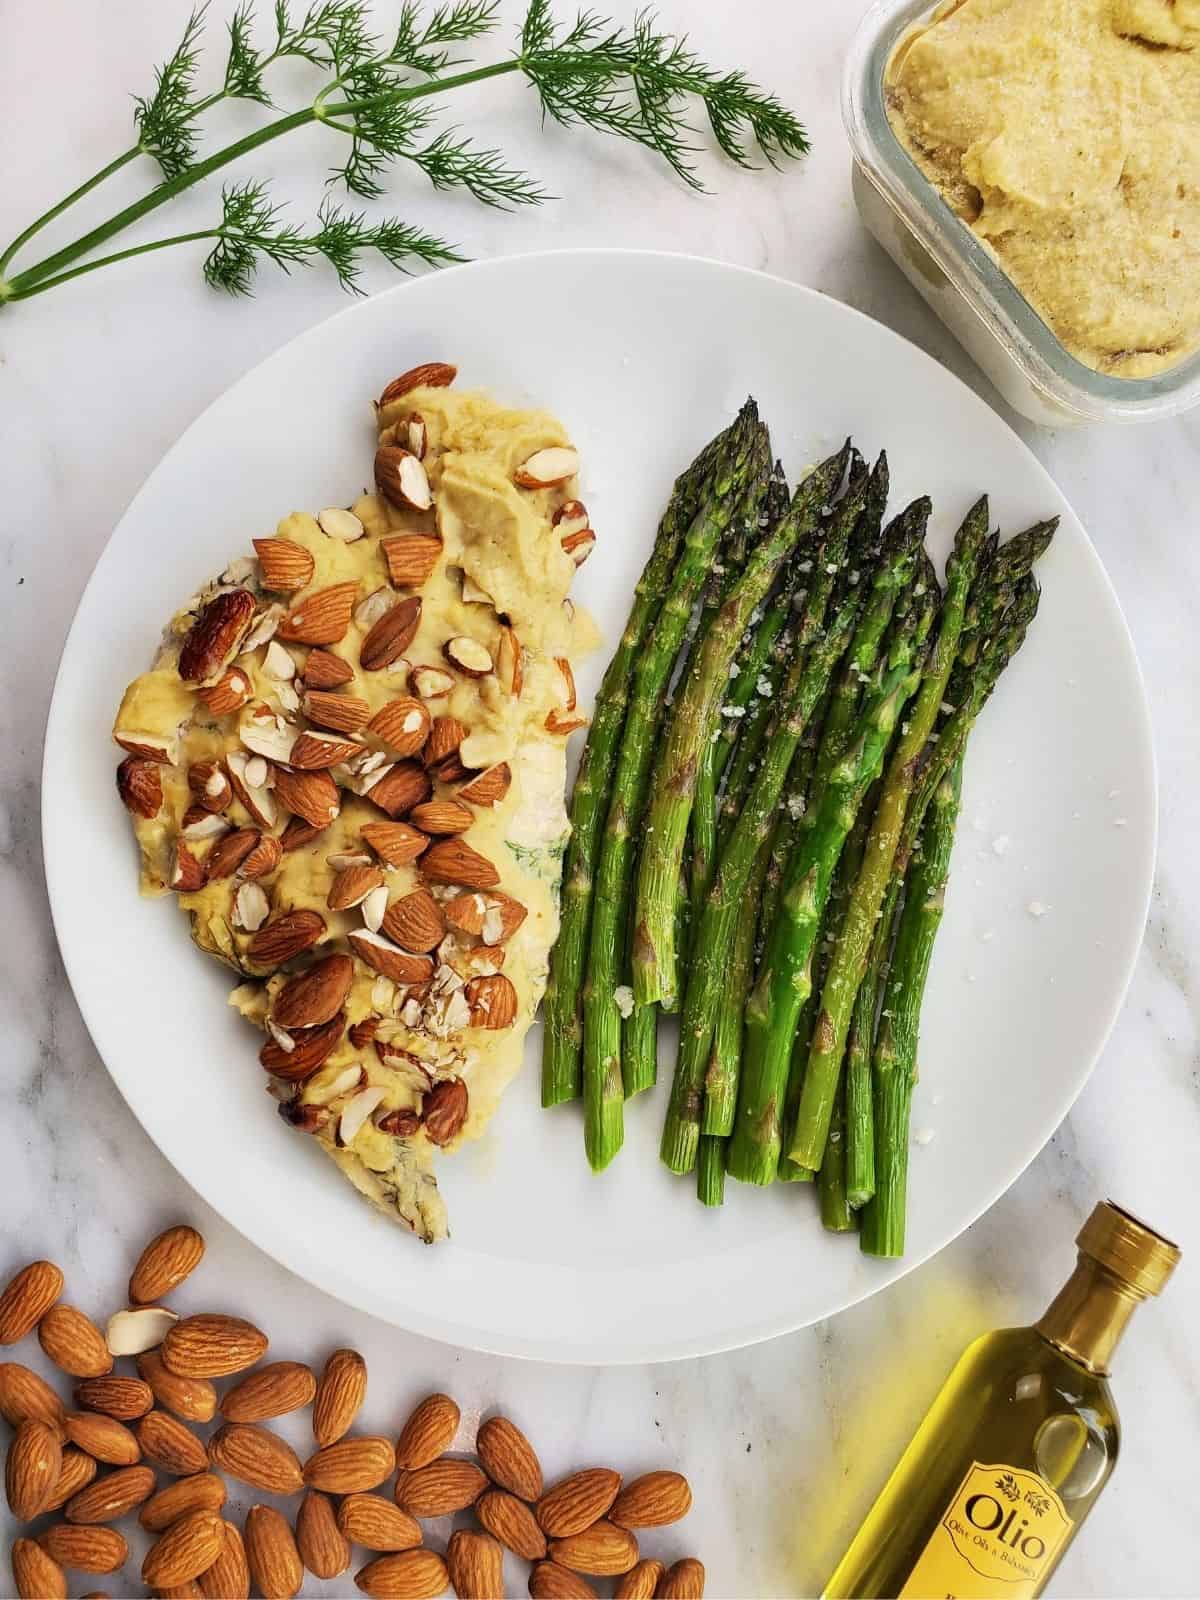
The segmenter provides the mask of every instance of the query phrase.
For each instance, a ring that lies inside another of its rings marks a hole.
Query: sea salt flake
[[[924,1147],[929,1145],[935,1137],[935,1129],[928,1127],[924,1127],[915,1131],[913,1137],[913,1142],[920,1147]]]
[[[1046,915],[1051,908],[1039,900],[1032,900],[1027,904],[1026,909],[1029,915],[1035,918],[1040,918]]]
[[[1002,834],[997,836],[993,839],[991,847],[994,854],[998,857],[1003,857],[1007,852],[1011,841],[1007,835]]]

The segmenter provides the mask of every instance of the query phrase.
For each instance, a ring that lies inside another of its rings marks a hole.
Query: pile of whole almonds
[[[116,1574],[130,1558],[130,1545],[114,1524],[133,1515],[151,1540],[141,1564],[142,1581],[153,1596],[246,1600],[252,1588],[266,1600],[289,1600],[301,1591],[305,1570],[325,1581],[349,1572],[358,1546],[372,1557],[353,1574],[358,1590],[375,1600],[431,1600],[451,1589],[462,1600],[503,1600],[505,1551],[530,1564],[527,1591],[537,1600],[596,1596],[590,1578],[616,1578],[615,1597],[700,1600],[705,1568],[691,1557],[666,1565],[641,1553],[636,1531],[676,1523],[692,1505],[689,1483],[675,1471],[652,1471],[626,1485],[615,1470],[589,1467],[545,1489],[538,1455],[517,1425],[498,1414],[479,1425],[473,1458],[450,1455],[460,1424],[460,1408],[441,1392],[419,1402],[397,1439],[351,1431],[365,1399],[368,1372],[361,1356],[348,1348],[332,1352],[319,1374],[298,1361],[263,1362],[269,1339],[248,1321],[219,1313],[181,1317],[159,1303],[198,1266],[206,1247],[194,1228],[177,1225],[158,1235],[144,1250],[129,1281],[129,1306],[110,1317],[105,1333],[81,1310],[61,1302],[64,1274],[48,1260],[32,1261],[0,1292],[0,1344],[11,1345],[35,1333],[47,1359],[75,1381],[72,1411],[36,1371],[18,1362],[0,1363],[0,1414],[14,1429],[5,1461],[5,1488],[12,1515],[24,1524],[53,1513],[53,1520],[12,1542],[14,1591],[23,1600],[66,1600],[67,1573]],[[241,1529],[227,1518],[225,1476],[271,1497],[302,1496],[292,1518],[267,1503],[250,1506]],[[266,1422],[309,1406],[315,1448],[305,1461]],[[454,1527],[442,1554],[426,1545],[422,1520],[474,1513],[475,1525]],[[83,1600],[108,1600],[96,1589]]]

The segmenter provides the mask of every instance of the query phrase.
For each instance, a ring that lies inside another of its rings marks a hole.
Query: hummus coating
[[[433,572],[419,588],[422,604],[419,630],[394,670],[364,672],[358,656],[372,619],[355,615],[341,640],[324,647],[353,670],[342,691],[365,699],[371,714],[406,690],[410,665],[444,665],[443,644],[463,634],[487,646],[499,668],[477,679],[455,673],[451,692],[429,704],[433,715],[456,717],[470,730],[459,751],[469,769],[509,763],[512,785],[499,803],[476,807],[465,841],[497,867],[503,892],[520,901],[528,915],[499,952],[450,940],[438,954],[464,978],[474,971],[502,970],[516,990],[517,1013],[511,1027],[469,1027],[433,1034],[403,1021],[407,992],[356,961],[354,980],[344,1008],[346,1024],[378,1018],[376,1039],[417,1056],[435,1078],[460,1077],[470,1093],[468,1114],[453,1143],[479,1137],[523,1059],[524,1039],[545,986],[550,948],[558,931],[558,877],[569,828],[564,804],[566,739],[545,726],[548,712],[563,710],[566,685],[556,658],[577,659],[599,639],[589,615],[566,599],[576,568],[551,522],[573,486],[533,491],[515,486],[512,473],[536,451],[570,442],[560,423],[546,412],[507,409],[483,391],[421,387],[378,412],[380,443],[402,442],[409,416],[419,412],[427,430],[426,466],[435,508],[424,513],[397,507],[373,492],[353,503],[365,535],[347,544],[328,535],[309,512],[291,512],[272,533],[309,551],[315,567],[303,590],[281,597],[260,592],[254,573],[231,572],[187,604],[170,623],[153,668],[128,686],[113,731],[169,741],[171,761],[159,767],[164,799],[155,817],[132,817],[141,855],[141,892],[160,895],[169,888],[173,849],[190,803],[188,767],[239,750],[239,730],[261,704],[295,722],[303,720],[267,667],[266,646],[245,651],[235,663],[252,685],[249,701],[240,712],[215,717],[179,673],[179,652],[202,604],[232,581],[253,586],[263,605],[297,610],[305,596],[342,582],[356,582],[358,602],[382,589],[384,608],[402,597],[390,586],[380,538],[403,532],[437,533],[443,545]],[[357,1189],[430,1241],[446,1235],[445,1209],[431,1170],[435,1151],[422,1126],[412,1137],[393,1137],[368,1117],[345,1148],[334,1137],[335,1119],[315,1136]],[[346,934],[363,924],[360,910],[332,911],[327,903],[339,853],[362,851],[362,825],[384,819],[368,798],[342,788],[339,816],[308,845],[288,852],[263,880],[272,919],[299,908],[319,911],[327,928],[313,955],[346,948]],[[255,976],[246,956],[250,937],[232,914],[236,879],[222,878],[177,896],[198,946],[251,979],[235,988],[230,1001],[252,1024],[264,1028],[272,999],[290,972]],[[366,1086],[383,1091],[377,1114],[420,1108],[408,1074],[389,1065],[373,1047],[356,1048],[346,1032],[326,1062],[297,1091],[299,1104],[342,1107],[350,1092],[330,1090],[358,1063]],[[523,682],[518,695],[501,679],[501,636],[507,623],[515,630],[522,650]],[[385,870],[392,901],[422,883],[418,864]],[[224,810],[233,827],[253,826],[254,819],[236,798]],[[308,646],[290,643],[299,693]],[[435,796],[449,799],[457,786],[438,781]],[[464,599],[464,574],[481,597]],[[288,817],[282,810],[271,832],[281,833]],[[461,892],[437,887],[439,898]]]
[[[885,86],[889,120],[908,152],[1073,356],[1096,371],[1138,379],[1166,371],[1200,348],[1200,0],[950,0],[904,36],[889,61]]]

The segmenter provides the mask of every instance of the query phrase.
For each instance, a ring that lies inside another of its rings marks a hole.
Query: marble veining
[[[1195,952],[1200,946],[1200,756],[1196,736],[1200,662],[1194,618],[1200,575],[1194,504],[1200,485],[1200,420],[1054,434],[1009,417],[1066,491],[1098,545],[1135,635],[1153,710],[1162,791],[1160,862],[1146,941],[1127,1003],[1091,1082],[1049,1145],[991,1213],[923,1269],[834,1321],[754,1349],[673,1366],[615,1370],[554,1368],[457,1352],[399,1333],[302,1285],[234,1233],[184,1185],[143,1133],[100,1064],[69,994],[49,923],[40,863],[38,800],[41,737],[59,651],[81,590],[115,520],[160,455],[204,405],[268,352],[343,303],[329,276],[263,277],[255,303],[231,304],[203,289],[197,257],[141,261],[0,314],[0,564],[4,692],[0,695],[1,1087],[0,1277],[29,1254],[49,1254],[67,1270],[70,1298],[99,1313],[111,1307],[143,1239],[166,1222],[188,1217],[205,1233],[223,1304],[266,1321],[280,1356],[311,1357],[342,1342],[363,1350],[372,1373],[365,1425],[392,1432],[410,1402],[434,1386],[458,1395],[467,1427],[496,1405],[523,1421],[552,1473],[606,1459],[630,1472],[677,1461],[692,1476],[698,1507],[689,1524],[646,1545],[707,1561],[711,1596],[815,1594],[958,1349],[979,1330],[1035,1316],[1071,1263],[1071,1236],[1095,1199],[1109,1193],[1200,1250],[1193,1167],[1200,1140],[1200,1033]],[[815,146],[809,162],[784,176],[709,168],[715,199],[688,194],[637,152],[539,126],[527,93],[507,82],[480,95],[481,127],[564,199],[530,216],[492,214],[398,178],[394,206],[454,236],[472,256],[591,243],[673,248],[754,265],[815,286],[894,326],[1004,408],[964,355],[857,224],[837,106],[839,62],[863,2],[762,0],[741,9],[668,0],[659,7],[713,59],[744,65],[806,114]],[[1122,1463],[1103,1503],[1062,1568],[1054,1593],[1087,1598],[1193,1595],[1200,1563],[1192,1455],[1200,1426],[1199,1288],[1190,1258],[1162,1302],[1141,1312],[1123,1350],[1116,1386],[1127,1426]],[[137,0],[92,7],[42,0],[8,42],[0,139],[0,233],[6,237],[128,141],[128,102],[175,40],[182,11]],[[313,153],[279,146],[279,195],[311,211]],[[170,226],[205,226],[216,197],[194,191]],[[46,118],[40,62],[53,53],[59,114]],[[148,174],[130,169],[112,187],[118,203],[138,192]],[[203,1283],[180,1294],[179,1305],[198,1309],[212,1298]],[[79,816],[79,871],[87,871],[88,817]],[[346,1592],[310,1579],[305,1594]]]

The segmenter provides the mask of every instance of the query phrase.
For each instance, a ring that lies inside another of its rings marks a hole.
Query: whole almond
[[[494,1030],[504,1029],[512,1025],[517,1015],[518,1005],[517,991],[509,978],[504,973],[489,973],[472,978],[463,990],[470,1010],[470,1026]]]
[[[19,1362],[0,1363],[0,1414],[14,1429],[25,1421],[42,1421],[61,1433],[65,1409],[57,1394],[37,1373]]]
[[[460,1422],[460,1410],[452,1398],[442,1393],[433,1393],[417,1405],[402,1428],[395,1452],[396,1468],[403,1470],[417,1469],[429,1465],[451,1447]]]
[[[134,1269],[129,1282],[129,1299],[135,1305],[150,1304],[161,1299],[186,1279],[202,1259],[205,1248],[202,1236],[192,1226],[176,1225],[160,1233],[145,1247]]]
[[[670,1525],[686,1516],[692,1505],[692,1495],[687,1479],[677,1472],[663,1470],[647,1473],[622,1489],[609,1511],[609,1519],[620,1527],[631,1529]]]
[[[594,1468],[582,1470],[559,1481],[539,1499],[536,1509],[537,1520],[546,1534],[552,1538],[563,1538],[579,1532],[606,1514],[616,1498],[621,1486],[621,1475],[610,1469]]]
[[[304,667],[304,682],[307,689],[322,691],[336,688],[351,681],[354,675],[352,666],[344,658],[320,648],[309,650]]]
[[[211,1566],[201,1573],[197,1581],[204,1600],[248,1600],[250,1585],[250,1574],[244,1545],[240,1531],[232,1522],[222,1521],[223,1542],[221,1552]]]
[[[256,1504],[247,1512],[244,1535],[246,1555],[251,1577],[264,1600],[290,1600],[299,1593],[303,1580],[303,1568],[291,1526],[282,1513],[271,1507]]]
[[[114,1471],[78,1491],[66,1503],[64,1515],[68,1522],[86,1524],[111,1522],[118,1520],[147,1500],[155,1489],[155,1475],[150,1468],[139,1465]]]
[[[296,1521],[296,1537],[298,1549],[304,1565],[313,1575],[323,1579],[333,1579],[349,1569],[352,1557],[349,1541],[341,1531],[332,1500],[320,1491],[308,1490],[302,1499]]]
[[[505,797],[511,784],[511,770],[508,763],[500,763],[485,770],[457,791],[459,799],[478,806],[487,807],[493,806]]]
[[[429,839],[418,829],[402,821],[393,820],[387,823],[365,825],[362,831],[363,838],[383,861],[392,866],[402,866],[412,863],[428,847]]]
[[[601,1576],[619,1575],[630,1570],[637,1562],[639,1554],[638,1543],[633,1534],[602,1517],[582,1531],[566,1537],[552,1540],[549,1549],[552,1560],[577,1572]]]
[[[46,1529],[37,1540],[49,1556],[63,1568],[82,1572],[105,1573],[116,1571],[130,1556],[127,1541],[118,1531],[104,1526],[57,1523]]]
[[[426,889],[417,889],[390,903],[383,917],[382,930],[387,936],[408,951],[423,953],[432,951],[445,936],[446,922],[438,903]]]
[[[537,1563],[532,1569],[528,1581],[529,1594],[535,1600],[594,1600],[597,1591],[577,1574],[553,1561],[546,1560]]]
[[[190,1476],[169,1485],[154,1495],[141,1506],[138,1521],[145,1530],[152,1533],[159,1533],[183,1517],[195,1511],[217,1512],[225,1505],[226,1489],[222,1479],[211,1473]]]
[[[432,1143],[443,1146],[457,1135],[466,1119],[469,1103],[469,1093],[463,1079],[450,1078],[441,1080],[425,1098],[423,1105],[423,1123],[426,1136]]]
[[[499,884],[499,872],[490,860],[475,850],[460,837],[451,836],[436,840],[422,855],[419,869],[423,877],[430,882],[459,885],[469,889],[490,889]]]
[[[428,773],[416,760],[398,762],[369,789],[366,798],[394,821],[403,817],[417,804],[427,799],[432,792],[432,783]],[[404,864],[404,860],[412,860],[419,849],[414,852],[410,850],[403,860],[394,861],[377,846],[372,845],[382,857],[395,865]],[[411,840],[416,830],[410,830],[405,837]],[[365,838],[368,830],[364,828],[363,833]]]
[[[5,1465],[5,1486],[8,1503],[14,1517],[21,1521],[31,1521],[45,1508],[59,1479],[62,1465],[62,1447],[57,1430],[44,1422],[29,1420],[20,1424],[8,1449]]]
[[[114,1466],[128,1466],[136,1464],[140,1460],[141,1450],[136,1436],[129,1428],[115,1419],[100,1413],[76,1412],[67,1414],[64,1425],[66,1436],[72,1444],[98,1460]]]
[[[487,1477],[474,1462],[445,1457],[421,1468],[401,1473],[397,1481],[395,1495],[397,1505],[416,1517],[431,1518],[454,1513],[473,1505],[488,1486]]]
[[[215,1416],[217,1402],[216,1389],[206,1378],[180,1376],[166,1367],[160,1351],[156,1349],[138,1355],[136,1362],[139,1374],[149,1386],[158,1405],[189,1421],[208,1422]]]
[[[365,725],[370,715],[369,703],[363,698],[348,693],[308,688],[305,698],[304,707],[306,714],[312,722],[322,728],[350,734],[355,733]]]
[[[336,584],[308,594],[296,604],[278,627],[278,639],[317,645],[328,645],[341,640],[349,627],[358,590],[357,582],[349,581]]]
[[[319,1446],[328,1446],[342,1437],[352,1425],[365,1398],[367,1383],[367,1371],[362,1356],[350,1349],[337,1349],[327,1360],[317,1385],[313,1408],[312,1425],[314,1438]]]
[[[314,557],[305,547],[290,540],[278,538],[263,538],[252,541],[260,563],[263,587],[277,593],[289,593],[303,588],[312,578],[315,567]]]
[[[38,1322],[38,1338],[44,1352],[53,1363],[71,1376],[82,1378],[101,1376],[111,1371],[113,1359],[102,1333],[92,1320],[77,1308],[59,1303],[50,1307]]]
[[[547,1555],[546,1538],[530,1506],[513,1494],[501,1489],[489,1489],[476,1501],[475,1512],[482,1526],[505,1546],[527,1561],[538,1561]]]
[[[326,924],[320,913],[310,909],[300,909],[284,913],[259,929],[249,941],[246,954],[249,964],[255,968],[274,969],[302,953],[320,940],[326,931]]]
[[[431,576],[443,549],[442,541],[434,534],[406,533],[382,538],[380,544],[387,563],[391,583],[397,587],[420,587]]]
[[[154,1410],[137,1422],[135,1432],[144,1456],[158,1465],[171,1475],[181,1477],[204,1472],[208,1466],[208,1458],[204,1443],[183,1422],[164,1411]]]
[[[131,1421],[146,1414],[153,1406],[154,1396],[149,1384],[140,1379],[110,1375],[84,1380],[76,1386],[74,1396],[76,1404],[80,1409],[96,1411],[126,1422]]]
[[[282,1495],[298,1492],[304,1483],[300,1462],[290,1445],[277,1435],[262,1427],[252,1424],[226,1424],[213,1435],[207,1444],[212,1464],[232,1476],[265,1492]]]
[[[703,1600],[706,1577],[704,1565],[696,1558],[685,1558],[673,1564],[661,1578],[655,1594],[663,1600]]]
[[[382,670],[401,657],[415,636],[421,620],[422,602],[420,596],[410,596],[400,601],[386,612],[369,631],[360,648],[360,663],[364,671],[373,672]]]
[[[152,1592],[157,1600],[203,1600],[203,1592],[197,1579],[191,1579],[182,1583],[155,1588]]]
[[[337,785],[327,771],[294,772],[278,766],[275,770],[274,794],[277,800],[289,811],[317,830],[325,829],[338,815],[340,810],[340,795]]]
[[[98,1464],[94,1458],[71,1444],[62,1450],[62,1465],[58,1479],[50,1498],[44,1506],[43,1511],[58,1510],[95,1479],[98,1471]]]
[[[642,1559],[621,1578],[614,1591],[614,1600],[652,1600],[665,1571],[663,1562],[653,1559]]]
[[[117,791],[122,801],[133,814],[147,818],[155,818],[161,808],[163,793],[160,763],[128,754],[119,765],[116,774]]]
[[[486,1419],[479,1427],[476,1440],[476,1451],[485,1470],[494,1483],[527,1501],[536,1501],[543,1492],[543,1472],[538,1457],[526,1436],[510,1419],[499,1415]]]
[[[353,960],[345,954],[334,954],[322,958],[300,973],[288,980],[276,996],[272,1006],[272,1016],[277,1025],[285,1030],[312,1027],[329,1022],[342,1008],[350,989],[354,974]],[[175,1367],[168,1345],[167,1356],[168,1364]],[[254,1364],[250,1359],[244,1365]],[[267,1347],[263,1338],[263,1351]]]
[[[420,1548],[399,1553],[380,1556],[362,1568],[355,1576],[356,1586],[373,1600],[433,1600],[444,1593],[450,1578],[444,1559],[431,1550]]]
[[[390,1441],[378,1436],[359,1435],[345,1437],[318,1450],[304,1463],[303,1472],[304,1482],[308,1485],[337,1495],[370,1490],[379,1485],[395,1470],[395,1453]]]
[[[44,1315],[58,1299],[64,1287],[63,1274],[57,1266],[46,1260],[35,1260],[16,1273],[0,1294],[0,1346],[16,1343],[34,1329]]]
[[[218,1559],[224,1544],[224,1523],[214,1511],[197,1510],[188,1513],[166,1529],[146,1553],[141,1568],[143,1581],[153,1588],[163,1588],[181,1584],[196,1578]]]
[[[248,590],[237,588],[218,593],[205,605],[183,641],[178,660],[179,676],[187,683],[210,685],[217,681],[231,662],[255,618],[256,602]]]
[[[244,1370],[259,1360],[268,1347],[268,1337],[246,1320],[221,1314],[201,1314],[182,1319],[169,1329],[162,1346],[163,1361],[170,1372],[183,1377],[221,1377]]]
[[[379,410],[419,387],[444,387],[452,384],[457,374],[457,367],[443,362],[429,362],[413,367],[394,379],[386,386],[377,403]]]
[[[17,1538],[12,1545],[11,1561],[15,1591],[20,1600],[66,1600],[67,1594],[66,1578],[62,1569],[42,1548],[36,1541],[28,1538]]]
[[[221,1412],[227,1421],[241,1423],[263,1421],[288,1413],[309,1404],[313,1399],[316,1388],[315,1378],[308,1366],[295,1362],[276,1362],[251,1373],[225,1394],[220,1403]]]
[[[458,1530],[452,1533],[447,1548],[446,1561],[451,1583],[459,1600],[504,1600],[503,1575],[503,1553],[499,1544],[487,1535],[469,1530]]]
[[[418,1523],[396,1505],[378,1495],[366,1493],[356,1493],[345,1496],[337,1509],[337,1526],[348,1541],[373,1551],[390,1552],[415,1548],[421,1544],[422,1532]]]

